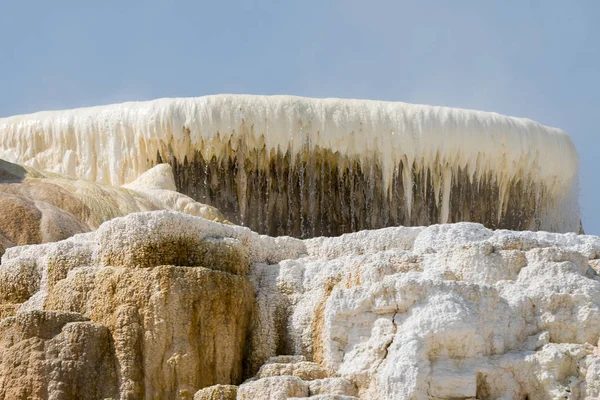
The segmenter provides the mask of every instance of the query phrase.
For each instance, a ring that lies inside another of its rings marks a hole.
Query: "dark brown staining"
[[[382,170],[376,160],[366,163],[323,149],[305,150],[294,156],[288,151],[271,152],[264,147],[248,151],[231,151],[221,158],[206,159],[198,152],[190,159],[179,160],[173,157],[164,157],[173,167],[178,190],[200,202],[216,207],[233,223],[246,226],[259,233],[274,236],[286,235],[303,238],[322,236],[335,236],[345,233],[394,226],[419,226],[440,223],[442,210],[441,192],[436,200],[432,171],[425,169],[418,170],[416,164],[405,166],[401,164],[394,171],[389,196],[382,182]],[[469,221],[482,223],[489,228],[519,230],[536,229],[545,203],[544,188],[537,187],[527,180],[511,181],[508,187],[508,202],[499,220],[500,195],[498,183],[490,172],[478,181],[470,178],[466,172],[459,169],[452,181],[449,222]],[[413,180],[411,213],[409,217],[402,176],[404,168],[410,168]],[[243,149],[243,145],[239,144],[234,148]]]

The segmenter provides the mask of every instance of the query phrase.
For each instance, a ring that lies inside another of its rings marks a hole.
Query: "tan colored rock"
[[[42,237],[40,230],[41,211],[36,208],[32,201],[16,196],[10,193],[0,192],[0,208],[2,212],[0,215],[0,228],[6,241],[19,245],[31,243],[41,243]]]
[[[5,236],[3,232],[0,232],[0,258],[1,258],[7,248],[11,247],[15,245],[9,238]]]
[[[600,366],[600,280],[594,268],[600,253],[599,237],[526,232],[491,231],[477,224],[442,225],[416,229],[390,228],[367,234],[347,235],[339,239],[301,240],[260,236],[243,227],[225,225],[171,211],[132,214],[107,222],[94,232],[77,235],[63,242],[8,248],[0,267],[0,314],[9,322],[13,313],[42,308],[77,312],[108,328],[114,352],[119,398],[192,398],[199,389],[217,384],[240,384],[243,364],[248,377],[259,374],[239,387],[237,397],[251,399],[301,397],[345,399],[355,396],[365,399],[435,398],[571,398],[597,399],[600,395],[597,377]],[[337,253],[341,245],[357,253]]]
[[[259,379],[269,377],[289,375],[290,376],[295,376],[306,381],[311,381],[317,379],[322,379],[327,377],[327,374],[325,370],[314,362],[302,361],[295,363],[268,363],[261,367],[256,376]]]
[[[215,208],[197,202],[189,197],[175,191],[172,168],[164,163],[149,170],[127,188],[104,185],[47,172],[42,172],[0,160],[0,240],[0,256],[4,253],[5,249],[17,245],[34,244],[60,241],[79,233],[95,229],[105,221],[136,212],[169,209],[217,221],[225,221],[221,213]]]
[[[359,398],[354,396],[341,395],[333,394],[320,394],[322,395],[318,395],[307,397],[300,397],[288,398],[288,400],[299,400],[303,399],[318,400],[359,400]],[[471,399],[464,399],[467,400],[473,400]]]
[[[0,398],[20,400],[55,399],[97,399],[117,396],[117,378],[108,329],[100,325],[89,322],[79,314],[48,311],[34,311],[3,319],[0,323]]]
[[[246,331],[252,302],[252,286],[244,277],[200,267],[161,266],[147,269],[130,269],[114,267],[96,268],[80,268],[72,271],[67,278],[57,282],[49,294],[46,304],[47,309],[77,311],[108,327],[112,335],[119,367],[121,397],[156,399],[191,397],[198,389],[216,384],[240,383],[242,379],[242,359],[244,352]]]
[[[357,396],[357,389],[354,384],[345,378],[334,377],[332,378],[316,379],[308,382],[310,396],[323,395],[336,395]]]
[[[300,241],[287,238],[277,239],[262,237],[244,228],[233,227],[169,211],[140,213],[109,221],[95,232],[81,234],[57,243],[8,248],[0,268],[0,305],[5,308],[4,317],[18,310],[44,309],[77,312],[108,328],[112,340],[117,369],[119,397],[156,399],[169,398],[191,399],[199,389],[217,384],[241,384],[249,320],[252,313],[254,291],[251,283],[245,276],[250,262],[278,261],[286,253],[301,254],[303,248]]]
[[[25,302],[35,294],[40,295],[40,285],[46,285],[44,292],[53,286],[55,282],[64,278],[71,269],[92,265],[92,254],[95,248],[95,244],[86,240],[84,235],[79,235],[60,242],[43,244],[36,246],[23,246],[9,248],[4,258],[4,262],[0,268],[0,304],[17,304]]]
[[[50,178],[40,177],[38,178],[28,177],[20,183],[2,184],[2,193],[12,194],[21,198],[31,200],[38,209],[45,207],[62,211],[81,224],[82,223],[89,229],[88,220],[92,213],[92,211],[85,201],[77,196],[77,192],[68,186],[64,187],[60,185],[60,178]]]
[[[201,219],[174,213],[148,213],[112,220],[96,232],[83,234],[57,243],[10,248],[0,269],[0,303],[6,306],[6,314],[10,315],[21,302],[23,309],[42,307],[46,309],[77,312],[108,328],[113,342],[119,382],[118,390],[120,398],[140,398],[153,399],[174,398],[191,399],[198,389],[216,384],[241,384],[245,343],[253,300],[254,289],[245,275],[248,268],[250,253],[273,257],[266,247],[256,243],[258,237],[245,229],[235,238],[236,229]],[[257,250],[247,251],[253,245]],[[163,265],[168,263],[186,266]]]
[[[132,219],[102,227],[98,232],[99,249],[97,254],[101,265],[121,266],[131,268],[142,268],[163,265],[194,266],[202,266],[239,275],[245,275],[249,266],[248,252],[238,239],[230,238],[202,238],[176,226],[162,225],[160,220],[153,224],[144,224],[138,219]],[[132,224],[136,227],[136,234],[131,236]]]
[[[81,267],[92,265],[92,248],[89,243],[75,240],[67,240],[48,247],[48,251],[45,257],[48,283],[49,289],[57,282],[65,278],[70,270]]]
[[[285,400],[291,397],[307,397],[309,392],[307,383],[297,377],[289,376],[275,376],[247,382],[238,387],[238,391],[237,400]]]
[[[200,390],[196,392],[194,396],[194,400],[236,400],[237,393],[238,387],[234,385],[215,385]]]
[[[0,269],[0,304],[18,304],[23,302],[30,298],[39,288],[41,277],[41,272],[38,266],[38,260],[32,257],[19,257],[14,259],[10,259],[5,262]]]
[[[1,305],[0,306],[0,320],[1,320],[7,317],[14,316],[19,306],[20,305],[14,304],[3,304]]]

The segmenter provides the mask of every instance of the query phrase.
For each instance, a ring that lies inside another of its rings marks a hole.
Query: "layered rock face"
[[[594,236],[489,230],[478,224],[466,223],[420,227],[401,227],[355,233],[332,238],[299,239],[262,236],[244,228],[168,211],[133,214],[106,222],[95,232],[80,234],[62,242],[9,248],[0,265],[0,297],[4,318],[0,324],[0,393],[9,398],[70,398],[89,385],[89,398],[119,398],[278,399],[293,397],[323,399],[467,399],[594,399],[600,397],[600,263],[600,238]],[[17,380],[11,368],[16,360],[31,360]]]
[[[593,398],[598,396],[598,344],[600,321],[600,281],[587,260],[598,257],[598,241],[595,237],[490,231],[474,224],[457,224],[416,229],[397,228],[382,232],[366,232],[334,239],[308,241],[307,246],[309,257],[300,263],[293,261],[280,263],[274,286],[281,303],[287,304],[289,332],[283,346],[313,357],[330,371],[356,383],[363,398],[553,398]],[[353,247],[356,254],[350,255],[347,247]],[[273,272],[265,269],[258,276]]]

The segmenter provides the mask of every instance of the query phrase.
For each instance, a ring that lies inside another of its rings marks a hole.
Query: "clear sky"
[[[581,192],[580,197],[585,232],[600,235],[600,210],[595,201],[600,192],[600,138],[597,119],[600,115],[600,0],[416,1],[214,1],[19,1],[0,2],[0,117],[49,109],[58,109],[164,97],[179,97],[221,93],[288,94],[315,97],[344,97],[400,101],[478,109],[534,119],[546,125],[560,127],[572,136],[580,155]]]

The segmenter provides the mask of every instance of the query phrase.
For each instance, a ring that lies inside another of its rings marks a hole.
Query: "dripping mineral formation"
[[[313,99],[283,96],[219,95],[188,99],[169,99],[18,116],[0,119],[0,158],[37,168],[113,185],[129,183],[157,163],[168,162],[174,168],[177,190],[203,203],[215,206],[232,222],[247,226],[260,233],[301,237],[334,236],[346,232],[400,225],[410,226],[463,221],[480,222],[490,228],[575,232],[580,229],[577,203],[578,159],[573,145],[566,133],[528,120],[475,111],[385,102],[331,99]]]

